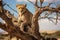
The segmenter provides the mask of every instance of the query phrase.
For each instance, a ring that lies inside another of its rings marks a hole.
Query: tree
[[[33,14],[33,17],[32,17],[32,29],[34,29],[32,30],[34,35],[32,35],[25,33],[20,30],[18,25],[15,25],[15,23],[17,23],[17,19],[14,17],[14,15],[13,15],[9,11],[3,8],[3,6],[2,6],[3,4],[2,4],[2,0],[0,0],[0,6],[2,9],[0,9],[0,16],[6,22],[5,24],[0,23],[0,28],[8,32],[10,35],[16,36],[17,38],[20,38],[21,40],[40,40],[41,38],[44,38],[40,35],[40,33],[39,33],[39,25],[38,25],[38,21],[40,19],[48,18],[50,21],[54,21],[50,19],[54,19],[55,20],[56,19],[56,23],[57,23],[57,20],[60,20],[58,19],[58,15],[60,13],[60,9],[59,8],[60,8],[60,6],[56,8],[52,8],[52,7],[50,7],[50,6],[52,3],[49,3],[49,5],[47,6],[42,7],[43,2],[45,1],[43,0],[42,3],[41,0],[40,1],[41,2],[41,6],[38,6],[37,2],[38,3],[38,0],[36,0],[35,4],[32,2],[28,0],[27,1],[31,2],[36,7],[36,10],[35,13]],[[44,17],[41,17],[40,15],[42,14],[43,12],[48,11],[48,12],[56,12],[56,18],[48,17],[49,15],[53,13],[50,13],[50,14],[47,13],[44,15]],[[7,14],[9,14],[7,15]],[[40,18],[39,17],[40,16]],[[8,6],[9,6],[9,5]],[[37,9],[38,9],[38,10]],[[9,15],[9,16],[8,16]],[[39,18],[39,19],[38,19]]]

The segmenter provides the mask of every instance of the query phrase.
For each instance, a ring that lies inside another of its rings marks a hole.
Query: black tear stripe
[[[23,30],[26,32],[28,32],[28,26],[26,25],[25,24]]]

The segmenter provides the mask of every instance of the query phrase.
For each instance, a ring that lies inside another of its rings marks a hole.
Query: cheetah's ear
[[[19,4],[16,4],[16,8],[18,5]]]
[[[27,5],[28,4],[24,4],[25,8]]]
[[[20,4],[16,4],[16,7],[20,6]]]

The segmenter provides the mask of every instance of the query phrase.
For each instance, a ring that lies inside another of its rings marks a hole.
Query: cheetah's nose
[[[18,11],[21,12],[22,14],[22,11]]]
[[[23,13],[23,11],[20,12]]]

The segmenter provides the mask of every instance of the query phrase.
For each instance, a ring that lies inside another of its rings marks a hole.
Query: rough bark
[[[22,40],[26,40],[30,39],[28,40],[37,39],[32,36],[28,34],[25,34],[21,31],[20,31],[19,27],[13,25],[12,20],[12,19],[7,17],[5,14],[0,12],[0,16],[4,21],[5,19],[5,21],[7,25],[5,26],[4,24],[4,27],[1,23],[0,29],[1,28],[4,30],[5,30],[12,35],[13,35],[22,39]],[[1,27],[1,26],[2,26],[3,27]]]

